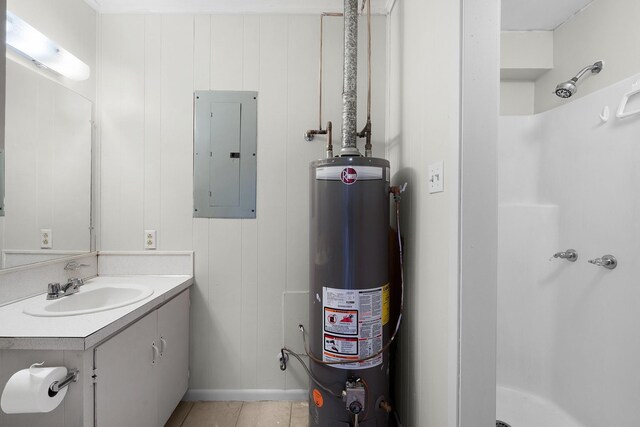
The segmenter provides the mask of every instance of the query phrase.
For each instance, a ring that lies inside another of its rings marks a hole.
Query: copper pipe
[[[365,151],[365,156],[370,158],[371,154],[371,136],[372,124],[370,119],[368,118],[364,128],[356,135],[360,138],[366,138]]]
[[[320,32],[319,55],[319,129],[322,130],[322,121],[323,99],[323,21],[324,15],[320,15]]]
[[[310,141],[313,140],[313,136],[318,135],[327,135],[326,158],[330,158],[333,157],[332,131],[332,121],[327,121],[326,129],[312,130],[307,130],[304,135],[306,140]]]
[[[318,105],[319,109],[319,129],[315,129],[307,130],[304,134],[305,140],[312,141],[315,135],[328,135],[327,139],[326,154],[327,158],[333,157],[332,130],[332,121],[327,122],[326,130],[322,128],[323,96],[323,30],[324,26],[323,21],[324,16],[339,17],[344,15],[341,13],[323,12],[320,17],[320,33],[319,56],[319,101]]]
[[[368,39],[368,48],[367,52],[368,56],[367,61],[368,81],[367,98],[367,121],[365,127],[358,133],[358,137],[362,138],[366,138],[365,147],[365,157],[372,157],[372,146],[371,142],[372,138],[371,109],[371,78],[372,74],[371,57],[371,2],[367,0],[363,0],[361,11],[363,11],[366,3],[367,7],[367,17]]]
[[[371,53],[372,52],[371,45],[372,47],[371,38],[371,1],[364,0],[367,1],[368,37],[368,57],[367,61],[368,65],[368,81],[367,104],[367,123],[366,125],[367,131],[365,147],[365,156],[370,157],[372,156],[372,146],[371,142],[372,136],[371,113],[371,86],[372,76]]]
[[[318,103],[319,111],[319,124],[318,129],[323,130],[322,126],[323,120],[322,114],[323,112],[323,35],[324,29],[323,18],[326,16],[343,16],[343,13],[335,13],[323,12],[320,17],[320,32],[319,55],[319,105]]]
[[[370,120],[371,110],[371,53],[371,1],[367,0],[363,0],[363,2],[360,10],[360,14],[362,14],[366,5],[367,9],[367,17],[368,39],[368,81],[367,104],[367,119]]]
[[[304,135],[307,140],[311,141],[315,135],[323,135],[327,134],[327,130],[325,129],[320,129],[318,130],[312,129],[308,130],[307,130]]]

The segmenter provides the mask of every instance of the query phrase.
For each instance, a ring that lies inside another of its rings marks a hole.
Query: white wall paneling
[[[98,273],[101,275],[192,275],[194,270],[194,257],[193,252],[189,251],[175,252],[153,251],[117,252],[108,252],[102,251],[98,253]]]
[[[417,1],[402,1],[396,3],[390,18],[390,83],[391,87],[390,104],[391,117],[389,121],[390,159],[395,160],[392,164],[392,183],[396,185],[405,182],[409,184],[402,200],[402,227],[406,246],[405,275],[406,284],[405,307],[406,313],[401,339],[400,386],[400,414],[403,425],[447,426],[447,301],[448,271],[447,260],[448,246],[447,231],[449,214],[447,199],[450,189],[447,183],[445,192],[435,196],[426,196],[426,165],[431,161],[445,159],[446,174],[455,174],[457,169],[448,156],[448,143],[457,144],[458,134],[450,134],[448,102],[458,103],[450,96],[439,99],[437,90],[455,90],[459,64],[454,64],[459,42],[459,6],[452,2],[437,2],[433,4]],[[435,29],[435,33],[428,35],[422,30],[426,27]],[[429,65],[435,62],[440,64],[435,73]],[[444,28],[437,24],[447,22]]]
[[[160,145],[162,141],[161,111],[162,101],[162,54],[161,50],[162,16],[145,16],[144,21],[144,146],[144,184],[143,193],[144,197],[143,214],[144,229],[161,230],[161,195],[162,173],[163,169],[161,163],[162,150]],[[161,233],[159,237],[160,241],[165,237]]]
[[[191,388],[205,395],[228,394],[229,390],[290,390],[295,393],[305,388],[307,380],[295,363],[283,375],[275,357],[283,343],[296,347],[299,336],[283,324],[283,307],[288,319],[306,319],[308,279],[308,163],[322,156],[325,141],[321,136],[311,144],[302,139],[303,130],[317,127],[319,16],[235,15],[101,15],[101,71],[102,216],[101,251],[141,251],[143,229],[157,229],[159,251],[194,251],[195,273],[191,312]],[[194,90],[258,90],[258,146],[257,219],[192,219],[192,95]],[[342,77],[342,19],[325,18],[325,120],[333,120],[335,141],[340,132]],[[374,154],[385,155],[386,17],[373,17],[373,84]],[[364,127],[366,100],[366,26],[361,24],[360,87],[359,116]]]
[[[497,151],[499,100],[500,35],[499,31],[500,5],[492,0],[475,1],[463,0],[463,9],[461,93],[460,127],[461,131],[460,162],[459,294],[456,300],[459,313],[459,427],[492,426],[495,419],[495,408],[497,289],[497,251],[498,217],[497,204],[498,200]]]
[[[425,2],[406,0],[395,4],[389,19],[389,157],[392,161],[394,183],[409,182],[408,190],[402,197],[402,222],[406,248],[406,318],[401,339],[400,400],[403,424],[414,426],[468,426],[489,425],[495,421],[495,308],[496,207],[495,144],[498,111],[499,55],[499,6],[496,2],[446,1]],[[445,193],[427,194],[427,165],[444,159]]]
[[[143,197],[144,170],[143,166],[144,152],[144,120],[145,116],[144,101],[144,55],[138,55],[144,48],[144,16],[133,16],[116,19],[110,16],[101,17],[101,74],[99,91],[101,103],[100,107],[101,151],[101,213],[100,244],[102,250],[126,250],[141,249],[143,242]],[[117,199],[122,202],[117,204],[110,202]],[[121,77],[123,70],[128,78]]]
[[[273,388],[272,384],[279,384],[278,388],[284,388],[286,378],[278,372],[279,368],[272,363],[281,344],[277,336],[266,331],[281,330],[281,293],[286,290],[286,269],[287,209],[288,195],[286,191],[288,175],[287,170],[287,137],[282,130],[288,128],[288,79],[289,29],[287,17],[275,16],[260,18],[260,65],[258,125],[258,169],[261,176],[265,173],[269,175],[268,179],[258,179],[257,198],[257,217],[258,275],[259,279],[257,315],[257,342],[259,351],[262,355],[256,362],[260,377],[257,382],[257,388]],[[269,287],[260,286],[263,283],[271,283]]]
[[[163,247],[179,250],[190,250],[192,245],[193,175],[193,102],[194,38],[194,19],[190,16],[163,16],[161,36],[161,103],[160,144],[161,156],[160,163],[161,171],[160,182],[155,185],[160,185],[160,218],[161,224],[159,238],[164,241]]]
[[[441,1],[433,2],[401,1],[396,3],[389,19],[389,81],[390,87],[389,110],[389,155],[392,167],[392,184],[408,183],[407,191],[403,194],[401,219],[406,248],[405,273],[406,286],[404,322],[400,348],[400,364],[399,404],[403,424],[414,426],[446,426],[456,422],[456,414],[451,418],[448,408],[449,402],[456,406],[457,372],[457,348],[449,350],[449,338],[457,339],[457,330],[449,330],[449,288],[457,286],[457,275],[452,275],[450,262],[457,266],[457,240],[449,232],[457,229],[458,190],[457,186],[459,131],[459,94],[461,13],[459,2]],[[445,177],[445,192],[432,195],[427,194],[427,164],[444,159]],[[455,374],[449,379],[450,361]],[[454,391],[453,397],[448,394],[451,387]],[[457,307],[453,315],[457,320]]]
[[[190,380],[190,388],[197,389],[208,389],[212,370],[210,360],[210,348],[211,338],[208,330],[211,323],[211,315],[208,307],[210,296],[209,285],[209,265],[208,261],[209,251],[209,219],[194,218],[193,234],[194,266],[194,282],[191,293],[192,297],[190,327],[192,337],[190,341],[190,367],[192,374]],[[195,339],[195,330],[199,330],[199,336]]]

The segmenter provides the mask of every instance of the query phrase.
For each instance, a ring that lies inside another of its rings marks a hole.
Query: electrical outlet
[[[439,161],[439,162],[429,165],[428,170],[429,183],[428,184],[428,192],[431,193],[443,192],[444,188],[443,161]]]
[[[157,247],[157,239],[156,241],[157,235],[156,230],[145,230],[144,233],[144,248],[149,250],[156,249]]]
[[[52,247],[52,230],[50,229],[40,229],[40,245],[41,249],[51,249]]]

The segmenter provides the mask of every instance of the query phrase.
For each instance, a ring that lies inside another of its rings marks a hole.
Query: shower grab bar
[[[640,93],[640,81],[638,81],[633,84],[631,91],[624,95],[619,105],[616,115],[616,117],[620,119],[624,119],[632,116],[640,114],[640,108],[630,111],[624,111],[626,110],[629,99]]]

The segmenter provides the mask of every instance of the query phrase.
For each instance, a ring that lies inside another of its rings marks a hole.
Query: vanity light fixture
[[[7,10],[6,31],[6,44],[22,55],[33,61],[38,67],[50,69],[56,73],[75,81],[80,81],[88,79],[90,75],[90,67],[75,56],[60,46],[16,15]]]

